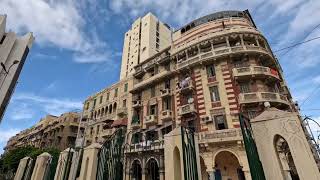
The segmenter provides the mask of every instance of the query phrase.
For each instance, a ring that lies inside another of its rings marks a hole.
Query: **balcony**
[[[230,47],[224,46],[226,47],[222,47],[215,49],[214,49],[208,52],[199,53],[198,55],[185,59],[179,60],[176,67],[177,70],[181,70],[181,69],[193,66],[197,64],[200,64],[201,62],[219,58],[234,54],[243,53],[258,53],[266,55],[272,58],[273,58],[272,54],[266,49],[262,47],[256,46],[240,46]]]
[[[137,108],[142,106],[141,100],[136,100],[132,102],[132,106],[133,108]]]
[[[180,116],[191,114],[196,113],[196,109],[193,103],[189,103],[191,104],[181,105],[183,106],[179,107],[179,115],[182,115]]]
[[[168,54],[163,55],[165,56],[161,56],[158,58],[156,60],[157,63],[162,64],[169,62],[170,62],[170,55]]]
[[[242,139],[242,133],[240,128],[235,128],[231,129],[217,130],[201,132],[199,134],[199,143],[215,143],[224,142],[241,141]]]
[[[113,129],[103,129],[99,134],[100,137],[108,137],[112,135],[114,131]]]
[[[286,96],[278,93],[270,92],[253,92],[249,93],[240,93],[239,96],[239,103],[242,104],[252,103],[263,102],[274,102],[281,103],[289,105],[290,104]]]
[[[173,112],[170,110],[163,110],[160,115],[161,115],[160,118],[162,121],[168,121],[173,119]]]
[[[133,144],[130,145],[125,148],[125,153],[131,153],[147,151],[151,151],[164,149],[164,144],[163,140],[156,140],[154,141],[144,141],[139,143]]]
[[[161,97],[166,97],[171,96],[171,90],[169,89],[162,89],[161,91],[160,89],[161,95]]]
[[[150,77],[151,78],[143,79],[135,84],[133,90],[132,88],[131,92],[135,92],[136,91],[141,90],[148,87],[149,86],[166,78],[170,75],[172,74],[172,72],[168,70],[163,70],[163,71]]]
[[[126,107],[122,107],[118,109],[117,110],[117,114],[121,116],[124,115],[128,114],[127,113],[127,108]]]
[[[248,76],[259,76],[264,77],[262,78],[269,77],[274,78],[280,80],[280,78],[278,72],[274,69],[268,67],[260,66],[248,66],[250,67],[246,67],[234,68],[233,71],[233,76],[236,78],[244,78]]]
[[[144,124],[148,125],[146,124],[153,124],[157,123],[157,116],[155,115],[147,115],[149,116],[145,116],[144,123]]]
[[[180,87],[178,91],[179,93],[184,94],[191,92],[192,92],[196,89],[195,88],[191,80],[182,80],[180,83]]]
[[[133,116],[132,118],[131,127],[132,129],[136,129],[141,127],[140,120],[138,116]]]
[[[139,66],[135,67],[135,70],[134,77],[139,78],[141,78],[144,74],[145,72],[142,68],[142,66]]]

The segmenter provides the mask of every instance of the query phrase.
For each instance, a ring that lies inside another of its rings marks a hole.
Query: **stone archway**
[[[147,172],[146,180],[158,180],[160,179],[159,168],[158,162],[153,158],[151,158],[147,161],[146,166],[147,164],[146,168]]]
[[[142,180],[142,168],[141,164],[139,160],[134,160],[131,167],[131,180]]]
[[[217,153],[215,157],[215,171],[214,176],[215,174],[215,180],[227,180],[231,179],[232,180],[245,180],[245,177],[239,162],[239,159],[232,153],[228,151],[222,151],[218,153]]]
[[[288,143],[282,136],[278,135],[277,134],[274,138],[274,143],[275,149],[277,156],[277,158],[279,162],[283,176],[286,178],[284,179],[300,180],[296,167],[295,163],[294,163],[293,159]]]
[[[178,180],[182,179],[181,169],[181,165],[180,152],[178,148],[176,146],[173,152],[173,159],[174,167],[173,165],[174,169],[174,179],[172,180]]]

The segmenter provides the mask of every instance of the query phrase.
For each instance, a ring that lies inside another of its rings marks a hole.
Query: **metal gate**
[[[123,168],[124,146],[126,129],[124,128],[120,128],[114,132],[105,142],[101,148],[99,153],[98,156],[97,180],[122,180],[123,178]]]
[[[194,136],[194,131],[190,129],[186,129],[186,128],[181,126],[181,131],[182,143],[183,153],[184,173],[185,180],[198,180],[198,170],[197,165],[196,150]]]
[[[248,161],[249,163],[250,171],[252,179],[253,180],[265,180],[265,177],[261,161],[260,161],[257,149],[252,133],[252,131],[250,123],[250,119],[247,118],[241,114],[239,114],[240,125],[241,127],[246,152]]]

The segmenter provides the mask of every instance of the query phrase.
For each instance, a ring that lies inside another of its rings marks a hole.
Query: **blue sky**
[[[178,28],[194,19],[210,13],[222,10],[242,10],[249,9],[258,27],[268,39],[273,51],[298,42],[320,36],[320,28],[314,30],[310,35],[306,36],[320,21],[320,1],[314,0],[270,0],[265,2],[261,0],[252,1],[248,0],[231,0],[227,1],[209,0],[195,1],[189,0],[160,0],[156,1],[146,0],[21,0],[17,1],[7,0],[0,0],[0,14],[7,14],[7,31],[11,30],[21,34],[31,31],[36,38],[20,77],[17,87],[0,126],[0,154],[8,138],[18,132],[35,124],[39,119],[47,114],[59,115],[64,112],[82,108],[82,102],[90,95],[117,81],[119,74],[124,33],[128,30],[134,19],[145,14],[150,11],[174,28]],[[293,49],[287,53],[283,51],[276,53],[283,68],[288,83],[294,97],[302,106],[302,114],[311,116],[320,122],[320,89],[315,89],[320,83],[320,54],[317,50],[320,44],[320,40],[315,40]],[[313,125],[315,131],[320,129]],[[312,93],[312,97],[307,98]]]

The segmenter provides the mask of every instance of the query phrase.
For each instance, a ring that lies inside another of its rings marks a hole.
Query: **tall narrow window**
[[[170,89],[170,79],[168,80],[166,80],[165,83],[165,89]]]
[[[110,93],[108,91],[107,95],[106,100],[109,101]]]
[[[207,66],[207,71],[208,77],[212,77],[216,75],[215,70],[215,66],[213,65],[209,65],[211,66]]]
[[[150,88],[151,93],[151,97],[155,97],[155,87],[154,86]]]
[[[99,102],[101,105],[103,98],[103,96],[100,96],[100,100]]]
[[[124,86],[124,92],[127,92],[128,90],[128,84],[127,82]]]
[[[218,116],[214,116],[214,120],[216,129],[217,130],[227,129],[227,123],[224,115],[216,115]]]
[[[156,105],[151,105],[150,108],[149,115],[156,115],[157,113],[157,109]]]
[[[251,92],[249,83],[247,82],[245,83],[239,83],[240,88],[240,92],[243,93],[247,93]]]
[[[96,103],[96,99],[94,99],[93,107],[95,107]]]
[[[117,97],[118,95],[118,88],[115,89],[114,97]]]
[[[170,110],[171,108],[171,98],[170,97],[165,99],[164,98],[163,105],[163,110]]]
[[[126,107],[127,102],[125,98],[123,101],[123,107]]]
[[[211,97],[211,101],[213,102],[220,101],[219,90],[218,91],[218,86],[213,86],[209,88],[210,93]]]

